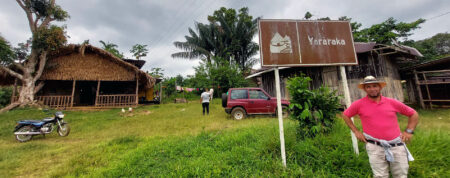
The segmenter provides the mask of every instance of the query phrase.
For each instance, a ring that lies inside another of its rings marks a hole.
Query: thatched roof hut
[[[102,49],[89,45],[79,45],[71,44],[49,54],[46,66],[39,81],[45,83],[44,87],[37,93],[36,99],[47,105],[54,107],[91,106],[100,107],[115,107],[130,106],[138,104],[138,93],[145,91],[152,90],[157,80],[141,70],[135,64],[123,60]],[[14,83],[14,77],[10,76],[4,71],[0,71],[0,78],[4,77],[6,79],[1,82],[7,85]]]
[[[40,80],[67,80],[106,81],[134,81],[138,77],[139,81],[139,85],[145,88],[151,88],[155,84],[156,80],[145,72],[140,70],[136,66],[125,61],[100,48],[89,45],[84,46],[71,44],[49,55],[46,68],[43,73]],[[80,70],[81,67],[84,70]]]

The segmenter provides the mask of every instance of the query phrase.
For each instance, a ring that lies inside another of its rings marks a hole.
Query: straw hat
[[[364,86],[365,84],[378,83],[380,86],[382,88],[386,86],[386,82],[380,81],[375,78],[376,77],[370,76],[368,76],[364,78],[363,82],[358,85],[358,88],[363,89],[364,89]]]

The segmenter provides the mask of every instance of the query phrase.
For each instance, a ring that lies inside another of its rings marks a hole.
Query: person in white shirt
[[[201,97],[200,101],[202,104],[203,111],[203,115],[205,115],[205,109],[206,109],[208,116],[209,114],[209,103],[211,98],[210,93],[209,93],[207,88],[206,88],[201,95]]]

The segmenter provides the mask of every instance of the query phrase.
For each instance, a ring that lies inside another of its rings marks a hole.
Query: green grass
[[[284,121],[286,143],[287,169],[283,168],[281,164],[277,118],[265,116],[251,117],[241,121],[232,120],[223,110],[218,99],[213,101],[210,116],[202,116],[201,105],[196,100],[188,104],[165,104],[139,107],[130,114],[121,114],[119,109],[92,112],[66,111],[66,120],[73,129],[68,137],[60,137],[55,133],[45,136],[37,136],[27,143],[17,143],[12,133],[16,121],[26,118],[38,118],[44,116],[41,111],[33,109],[19,109],[0,115],[0,177],[296,177],[300,176],[311,177],[371,177],[371,171],[363,144],[359,143],[360,155],[356,156],[352,149],[349,130],[342,121],[338,120],[333,132],[327,135],[321,135],[313,139],[297,140],[295,134],[296,122],[288,119]],[[421,119],[412,143],[408,147],[416,160],[410,163],[410,177],[448,177],[450,132],[450,110],[420,110]],[[406,124],[406,117],[400,117],[400,124],[403,129]]]

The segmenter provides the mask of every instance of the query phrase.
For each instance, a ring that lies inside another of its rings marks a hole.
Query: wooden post
[[[277,112],[279,124],[280,139],[281,151],[282,162],[284,167],[286,168],[286,159],[285,148],[284,131],[282,114],[281,97],[280,86],[279,71],[278,67],[275,67],[275,79],[277,102]]]
[[[418,79],[417,73],[416,70],[413,70],[413,74],[414,72],[416,86],[418,91],[420,104],[422,109],[425,109],[425,107],[422,94],[419,80]]]
[[[71,97],[71,103],[70,107],[73,107],[74,97],[74,93],[76,84],[76,80],[73,80],[73,85]]]
[[[344,92],[346,107],[349,108],[351,104],[351,100],[350,95],[348,84],[345,70],[345,66],[340,66],[340,73],[342,80],[342,84]],[[351,133],[352,143],[354,150],[357,155],[359,155],[359,150],[356,137],[354,133],[351,131],[350,131]],[[353,116],[352,118],[351,116],[351,121],[354,122]]]
[[[427,81],[425,73],[422,73],[423,77],[425,81],[426,91],[427,89],[427,94],[430,106],[430,109],[432,109],[432,103],[431,99],[432,101],[431,97],[428,85],[428,81]]]
[[[17,78],[15,78],[14,83],[14,87],[12,93],[11,99],[11,103],[13,103],[15,98],[17,87]]]
[[[99,79],[98,81],[96,93],[95,106],[97,106],[98,102],[99,95],[100,85],[101,81]]]
[[[138,88],[139,76],[136,72],[136,100],[135,103],[137,107],[138,104]]]
[[[159,99],[159,103],[161,103],[162,99],[162,95],[163,97],[162,92],[162,80],[160,83]]]

